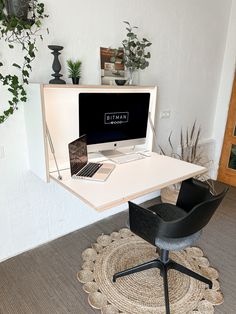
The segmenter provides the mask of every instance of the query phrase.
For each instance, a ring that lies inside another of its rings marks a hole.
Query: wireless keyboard
[[[133,153],[131,154],[127,154],[115,157],[110,158],[110,160],[118,164],[121,164],[133,161],[139,160],[145,158],[145,156],[143,156],[137,153]]]

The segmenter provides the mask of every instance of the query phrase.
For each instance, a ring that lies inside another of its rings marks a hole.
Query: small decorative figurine
[[[52,68],[55,73],[54,73],[51,75],[55,78],[51,80],[48,82],[51,84],[66,84],[66,82],[59,77],[62,77],[63,75],[59,73],[61,69],[61,65],[58,58],[60,54],[60,51],[64,48],[61,46],[53,45],[49,45],[48,48],[53,51],[52,53],[54,56],[53,65],[52,63]]]

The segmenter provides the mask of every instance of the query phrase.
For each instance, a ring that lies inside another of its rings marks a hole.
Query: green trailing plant
[[[2,123],[12,114],[18,109],[18,103],[27,101],[27,95],[25,85],[29,83],[29,77],[32,70],[31,63],[35,58],[37,50],[36,42],[39,37],[42,41],[44,39],[40,33],[43,19],[49,16],[45,14],[44,4],[36,0],[30,0],[28,11],[28,19],[22,19],[15,16],[8,16],[6,12],[5,2],[4,0],[0,0],[0,39],[5,41],[10,49],[14,49],[16,45],[20,45],[23,53],[23,60],[22,64],[15,63],[11,64],[13,68],[20,71],[20,75],[14,74],[3,74],[4,67],[3,62],[0,62],[0,80],[3,85],[8,87],[11,97],[8,101],[8,108],[6,108],[0,116],[0,123]]]
[[[146,38],[139,39],[137,34],[136,32],[137,26],[131,26],[129,22],[125,21],[124,22],[126,25],[127,34],[126,35],[127,38],[122,41],[122,45],[124,49],[124,59],[123,61],[126,67],[127,68],[133,70],[133,71],[139,69],[143,70],[149,66],[149,61],[147,61],[151,58],[151,54],[150,51],[145,50],[153,44]]]
[[[72,61],[74,60],[70,59],[68,60],[67,61],[68,70],[69,74],[69,78],[80,78],[81,76],[81,68],[82,62],[79,60]]]

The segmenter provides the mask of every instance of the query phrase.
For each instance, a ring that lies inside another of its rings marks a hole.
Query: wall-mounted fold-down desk
[[[132,92],[132,88],[136,92],[150,92],[150,116],[153,122],[155,117],[156,97],[157,88],[145,86],[130,87],[98,86],[50,85],[31,84],[29,88],[29,103],[25,105],[25,118],[28,141],[30,168],[35,174],[48,183],[52,179],[77,196],[84,202],[98,211],[100,211],[117,206],[128,201],[151,193],[169,185],[200,174],[206,171],[205,168],[154,153],[149,157],[125,164],[117,165],[106,182],[97,182],[72,179],[70,175],[68,149],[68,143],[79,137],[78,116],[78,91],[83,90],[94,92],[94,90],[101,90],[105,92],[116,90],[127,92]],[[53,159],[48,144],[46,130],[46,122],[50,132],[55,149],[59,168],[66,170],[61,170],[62,180],[58,180],[58,175],[55,169]],[[145,147],[137,147],[137,149],[147,149],[152,150],[153,135],[149,124],[147,132],[147,139]]]
[[[63,179],[58,181],[57,171],[50,174],[51,178],[55,180],[68,190],[79,197],[82,200],[94,208],[99,211],[114,207],[130,200],[143,196],[167,186],[176,183],[205,172],[205,168],[165,156],[154,153],[150,156],[143,159],[123,164],[116,165],[116,167],[109,177],[106,182],[98,182],[72,179],[69,170],[61,171]]]

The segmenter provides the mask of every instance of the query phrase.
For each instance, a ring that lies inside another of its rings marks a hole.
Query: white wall
[[[223,62],[221,78],[220,82],[219,89],[215,111],[215,116],[213,132],[213,137],[218,140],[216,141],[215,154],[214,177],[216,178],[217,176],[219,165],[225,130],[225,124],[226,126],[229,105],[232,91],[232,87],[236,68],[236,14],[236,0],[233,0],[232,3],[231,14],[228,29],[228,34],[227,39],[224,56],[224,62]]]
[[[231,0],[148,0],[122,0],[118,1],[110,0],[97,1],[93,0],[52,1],[46,0],[45,4],[50,17],[45,25],[49,27],[50,33],[39,46],[39,53],[34,65],[31,81],[47,83],[50,78],[51,71],[52,56],[47,48],[47,44],[57,44],[65,47],[61,56],[62,70],[65,74],[65,60],[72,57],[83,59],[83,75],[81,84],[100,84],[99,59],[99,46],[118,46],[125,35],[125,28],[122,21],[127,20],[140,27],[140,34],[148,37],[154,43],[151,47],[152,56],[149,68],[140,75],[141,84],[159,85],[158,110],[171,109],[171,119],[158,121],[158,137],[161,144],[165,142],[170,130],[174,130],[177,135],[179,128],[191,124],[196,118],[202,126],[204,139],[212,136],[215,109],[226,40],[226,36],[231,4]],[[26,140],[23,112],[21,108],[16,114],[0,127],[0,144],[5,150],[5,158],[0,160],[0,260],[1,260],[83,226],[112,213],[118,209],[100,214],[84,205],[76,198],[53,183],[45,184],[28,172],[28,166]],[[11,59],[7,49],[3,48],[0,53],[0,59],[10,63]],[[21,54],[14,51],[15,62]],[[0,107],[3,103],[2,93],[0,97]]]

